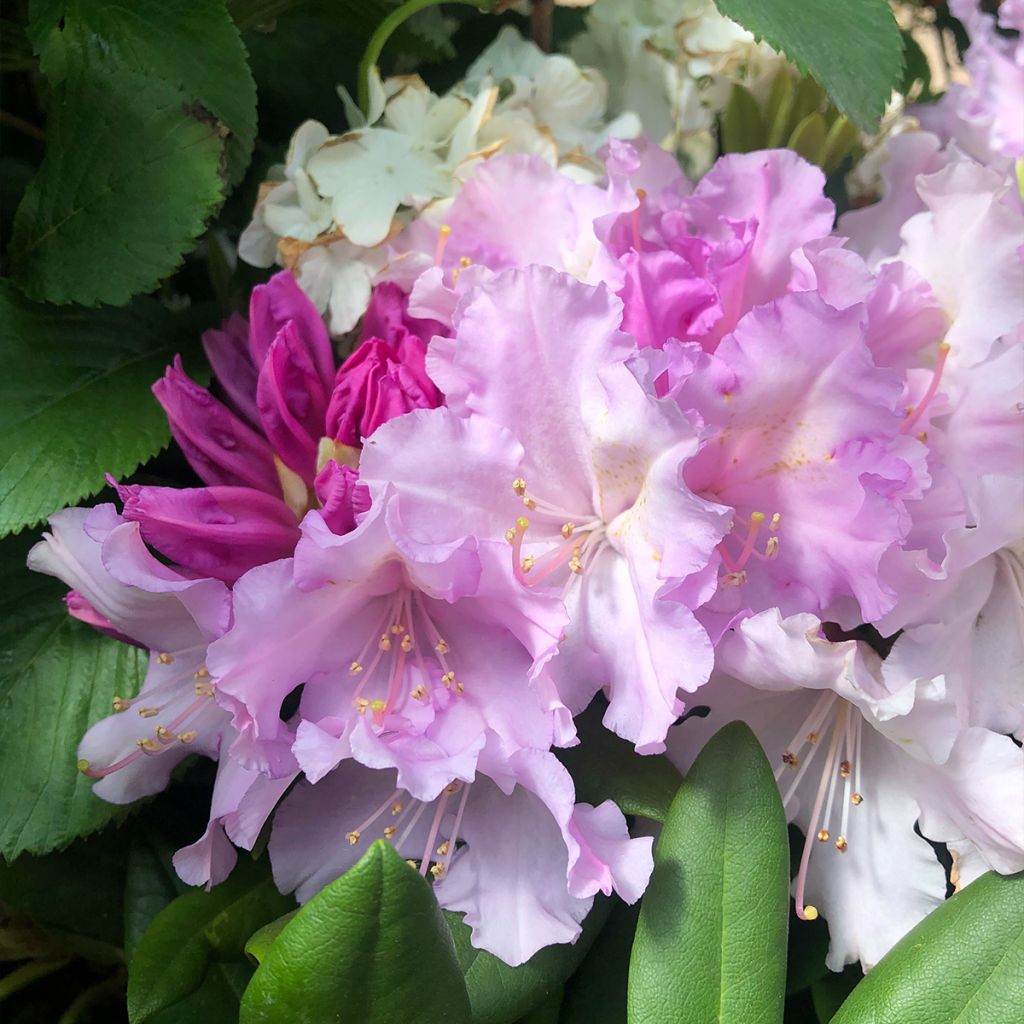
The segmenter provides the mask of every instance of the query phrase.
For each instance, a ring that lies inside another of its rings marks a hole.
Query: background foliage
[[[268,165],[281,159],[293,128],[312,116],[338,132],[345,127],[336,84],[355,92],[357,65],[373,30],[398,4],[391,0],[25,0],[5,5],[0,29],[0,358],[0,572],[0,1011],[11,1024],[129,1021],[155,1024],[300,1021],[611,1024],[712,1019],[726,1024],[783,1021],[1001,1020],[1024,1000],[1024,879],[987,877],[956,896],[902,942],[862,984],[857,968],[834,976],[825,971],[826,924],[787,921],[789,840],[772,775],[754,738],[731,726],[710,743],[684,782],[663,758],[638,759],[599,727],[600,707],[583,716],[583,746],[563,753],[584,801],[614,798],[641,830],[663,822],[650,893],[639,909],[600,899],[576,946],[547,948],[515,971],[471,946],[459,916],[441,914],[424,882],[383,843],[301,910],[274,888],[265,854],[244,859],[230,881],[209,892],[187,890],[170,867],[170,854],[202,832],[209,806],[210,764],[186,765],[166,794],[127,811],[100,802],[73,768],[77,740],[118,693],[129,697],[139,685],[145,655],[100,636],[66,616],[58,583],[24,570],[25,555],[46,516],[65,505],[103,497],[103,473],[151,483],[191,483],[148,387],[175,353],[202,379],[198,332],[243,304],[258,274],[232,258]],[[719,126],[723,150],[788,145],[824,166],[841,205],[842,157],[878,119],[894,85],[930,96],[926,62],[895,26],[884,0],[720,0],[721,9],[785,52],[807,75],[797,86],[787,80],[762,108],[738,86]],[[504,23],[525,21],[453,6],[424,10],[403,24],[384,51],[384,72],[417,70],[437,92],[449,87]],[[556,46],[581,28],[581,12],[559,8],[553,21]],[[939,21],[957,29],[940,3]]]

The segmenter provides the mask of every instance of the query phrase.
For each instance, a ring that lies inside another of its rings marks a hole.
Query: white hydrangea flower
[[[417,74],[370,80],[370,110],[364,115],[343,89],[338,89],[353,130],[335,137],[318,121],[305,122],[293,136],[285,165],[273,169],[273,180],[264,186],[252,220],[239,241],[239,256],[253,265],[267,267],[275,262],[292,269],[319,309],[329,315],[330,330],[337,335],[354,327],[367,304],[374,277],[392,256],[388,241],[417,216],[435,220],[482,161],[497,151],[534,153],[577,180],[595,180],[603,170],[594,156],[609,137],[633,137],[641,131],[640,119],[626,110],[610,123],[606,117],[609,86],[601,72],[579,65],[568,56],[547,54],[507,26],[469,69],[465,80],[441,97],[433,93]]]

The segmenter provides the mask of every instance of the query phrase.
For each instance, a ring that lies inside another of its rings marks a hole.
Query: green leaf
[[[757,102],[751,93],[740,84],[734,83],[726,106],[721,115],[721,140],[723,153],[749,152],[764,148],[766,140],[766,128]]]
[[[251,936],[245,945],[245,954],[258,965],[265,959],[271,947],[285,927],[297,914],[299,910],[294,910],[272,921],[261,928]]]
[[[611,900],[598,898],[583,924],[582,934],[573,945],[562,944],[545,947],[519,967],[513,968],[491,954],[471,945],[471,929],[462,921],[462,915],[446,912],[459,963],[464,975],[474,1024],[509,1024],[531,1011],[560,990],[563,983],[572,975],[603,928],[611,908]]]
[[[829,1024],[842,1004],[864,975],[858,964],[846,966],[845,970],[838,973],[826,970],[823,976],[811,983],[810,991],[815,1012],[819,1024]]]
[[[860,135],[856,126],[845,117],[839,116],[830,127],[826,138],[821,164],[826,174],[830,174],[836,170],[859,142]]]
[[[213,984],[239,995],[250,971],[243,957],[246,940],[258,929],[293,906],[294,900],[280,893],[261,864],[243,860],[225,882],[209,891],[190,891],[172,901],[154,919],[140,941],[129,966],[128,991],[128,1013],[131,1024],[154,1020],[164,1011],[199,993],[213,975]]]
[[[29,185],[16,214],[10,256],[15,279],[29,297],[55,303],[126,304],[133,294],[150,290],[179,265],[223,196],[220,168],[223,146],[219,124],[177,88],[159,79],[112,65],[67,79],[55,89],[49,109],[47,150],[40,170]]]
[[[387,843],[377,840],[355,866],[312,898],[284,928],[256,971],[242,1001],[241,1024],[349,1024],[467,1024],[471,1020],[469,1002],[448,929],[430,887]]]
[[[746,725],[735,721],[718,732],[701,752],[675,798],[655,850],[655,869],[642,906],[631,959],[627,1016],[631,1024],[668,1024],[683,1021],[714,1021],[720,1024],[777,1024],[783,1017],[789,895],[788,846],[785,816],[772,770],[759,744]]]
[[[740,0],[715,0],[720,12],[739,23],[785,55],[803,71],[811,74],[826,90],[838,108],[867,130],[876,126],[893,89],[900,85],[903,62],[902,37],[886,0]]]
[[[0,900],[19,911],[28,914],[40,925],[101,941],[115,947],[121,947],[123,930],[123,890],[127,853],[127,836],[124,830],[110,827],[99,834],[73,843],[67,849],[42,856],[22,855],[8,865],[0,860]]]
[[[663,822],[681,781],[679,773],[666,757],[659,755],[638,757],[630,743],[616,736],[601,724],[601,719],[607,704],[599,698],[575,721],[581,742],[575,747],[556,750],[557,756],[574,777],[577,800],[597,805],[611,798],[626,815],[636,815]]]
[[[622,1024],[627,1015],[627,988],[630,956],[640,909],[640,903],[633,906],[617,903],[613,909],[609,919],[580,966],[566,982],[563,998],[560,1024]]]
[[[0,392],[0,535],[33,525],[59,508],[101,490],[104,472],[125,476],[167,444],[170,435],[163,412],[148,390],[175,353],[197,349],[193,318],[173,315],[151,300],[141,299],[125,310],[56,309],[28,302],[7,282],[0,282],[0,356],[6,368]]]
[[[826,129],[824,116],[817,112],[812,112],[802,119],[793,131],[786,145],[810,162],[820,165],[823,160],[826,141]]]
[[[251,155],[256,134],[256,91],[242,40],[222,0],[132,0],[130,5],[118,0],[33,0],[31,30],[42,59],[41,68],[55,87],[66,77],[76,79],[113,66],[159,80],[184,93],[188,102],[200,105],[207,119],[219,123],[227,134],[227,155],[231,184],[241,180]]]
[[[1024,1000],[1024,873],[1007,877],[989,873],[975,881],[931,913],[898,943],[861,981],[833,1019],[836,1024],[899,1024],[906,1021],[925,1021],[929,1024],[984,1024],[1017,1019]]]
[[[0,779],[0,854],[10,860],[25,852],[44,854],[98,829],[121,810],[92,795],[92,783],[76,770],[76,752],[79,741],[90,725],[110,712],[114,692],[130,697],[136,693],[146,670],[146,654],[141,650],[105,637],[69,617],[61,599],[67,587],[48,577],[29,572],[23,564],[33,537],[22,536],[0,542],[0,575],[6,583],[0,592]]]
[[[124,882],[124,949],[130,959],[156,916],[177,897],[188,891],[188,886],[180,880],[173,868],[171,860],[177,844],[173,843],[148,821],[134,830],[129,847]]]
[[[768,128],[766,143],[767,148],[776,148],[782,145],[789,133],[793,109],[796,100],[794,79],[788,68],[783,68],[774,78],[767,102],[764,118]]]

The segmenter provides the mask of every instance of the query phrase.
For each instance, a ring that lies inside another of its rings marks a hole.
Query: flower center
[[[522,516],[517,518],[513,527],[506,531],[505,537],[511,546],[513,571],[518,581],[531,588],[556,577],[564,581],[563,597],[607,544],[606,525],[602,519],[592,513],[580,515],[546,502],[528,494],[525,480],[518,478],[512,482],[513,491],[533,514],[532,519]],[[532,530],[537,552],[524,553],[527,530]]]
[[[775,778],[781,785],[787,770],[796,772],[783,794],[783,805],[788,806],[821,747],[827,748],[808,825],[796,883],[796,914],[803,920],[815,920],[819,914],[815,906],[804,903],[804,892],[811,854],[816,842],[827,843],[831,838],[836,796],[842,782],[842,810],[838,813],[839,829],[834,841],[835,849],[844,854],[848,849],[849,821],[850,809],[863,803],[860,781],[862,718],[845,700],[828,691],[821,695],[785,750],[775,771]]]
[[[746,582],[747,576],[745,567],[752,557],[761,561],[771,561],[777,557],[781,541],[777,535],[782,519],[781,514],[777,512],[772,515],[767,526],[768,536],[763,551],[758,550],[757,543],[760,532],[765,523],[766,514],[757,510],[748,517],[745,534],[739,530],[735,521],[731,524],[729,536],[734,538],[733,543],[741,545],[738,555],[734,555],[724,539],[716,546],[727,572],[718,578],[722,587],[739,586]]]
[[[389,714],[401,711],[409,700],[443,706],[464,691],[463,683],[457,679],[448,657],[451,649],[436,627],[420,594],[403,587],[387,600],[383,616],[356,659],[349,665],[349,676],[360,679],[353,695],[353,705],[360,714],[371,713],[376,724],[380,727]]]
[[[470,785],[453,779],[434,802],[425,802],[411,799],[406,791],[399,789],[394,792],[359,825],[345,834],[346,841],[352,846],[357,845],[367,831],[383,820],[387,822],[380,830],[380,837],[394,844],[395,848],[401,851],[428,809],[433,807],[434,812],[418,867],[419,873],[425,877],[429,872],[435,880],[442,878],[447,872],[454,854],[469,792]],[[451,796],[461,793],[450,828],[444,829]],[[409,860],[409,865],[417,867],[415,860]]]

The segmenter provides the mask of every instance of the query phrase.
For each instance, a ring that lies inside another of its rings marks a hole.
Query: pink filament
[[[949,345],[940,345],[938,357],[930,383],[924,395],[908,414],[901,425],[900,432],[905,434],[909,432],[920,418],[937,393],[949,352]]]

